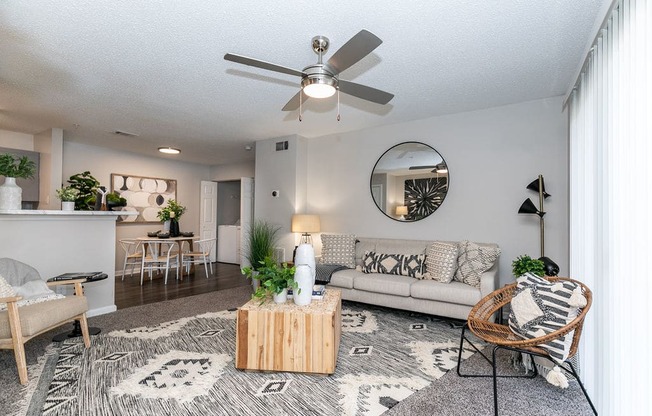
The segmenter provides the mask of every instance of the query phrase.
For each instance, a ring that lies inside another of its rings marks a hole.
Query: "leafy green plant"
[[[98,180],[91,175],[89,171],[87,171],[70,176],[68,182],[72,188],[77,189],[79,192],[75,200],[75,210],[93,210],[95,202],[97,190],[100,184]]]
[[[249,266],[242,269],[242,272],[247,278],[259,280],[260,284],[252,296],[252,298],[260,299],[264,302],[268,296],[281,293],[285,289],[292,288],[297,290],[298,286],[294,279],[294,275],[296,270],[295,266],[289,267],[287,263],[280,265],[270,256],[266,256],[259,264],[257,270]]]
[[[255,220],[251,225],[247,231],[247,240],[249,250],[247,256],[247,260],[254,270],[258,270],[261,264],[265,261],[266,257],[273,257],[274,247],[278,239],[278,234],[281,228],[282,227],[273,225],[263,220]]]
[[[106,200],[108,205],[115,206],[126,206],[127,202],[127,200],[119,195],[117,192],[106,193]]]
[[[74,202],[79,194],[79,190],[71,186],[67,186],[60,189],[56,190],[57,197],[62,201],[67,202]]]
[[[512,272],[515,277],[523,276],[522,275],[529,272],[541,277],[545,274],[545,266],[542,260],[534,259],[527,255],[522,255],[512,262]]]
[[[186,207],[179,205],[175,199],[169,199],[167,206],[163,208],[159,211],[157,215],[160,221],[163,222],[170,220],[173,216],[178,221],[182,214],[186,211]],[[174,212],[174,216],[170,215]]]
[[[15,178],[22,178],[26,179],[34,176],[36,168],[35,162],[31,161],[27,156],[18,157],[8,153],[0,155],[0,176]]]

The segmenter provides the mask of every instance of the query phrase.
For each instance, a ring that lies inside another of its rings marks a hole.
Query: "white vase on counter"
[[[73,201],[62,201],[62,210],[65,211],[74,211],[75,206],[75,202]]]
[[[287,300],[287,296],[288,292],[287,288],[285,289],[284,289],[279,293],[275,293],[273,294],[273,298],[274,302],[278,304],[285,303]]]
[[[6,177],[3,185],[0,185],[0,210],[22,210],[22,189],[16,183],[16,178]]]

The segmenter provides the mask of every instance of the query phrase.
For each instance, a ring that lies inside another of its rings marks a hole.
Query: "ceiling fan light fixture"
[[[326,98],[330,97],[334,95],[336,91],[336,81],[334,77],[326,77],[321,76],[317,77],[307,77],[303,79],[301,84],[304,93],[308,96],[312,98]]]

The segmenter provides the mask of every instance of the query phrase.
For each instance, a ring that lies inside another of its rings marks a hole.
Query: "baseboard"
[[[91,309],[87,312],[87,317],[91,317],[106,314],[117,311],[117,309],[116,305],[112,305],[110,306],[106,306],[101,308]]]

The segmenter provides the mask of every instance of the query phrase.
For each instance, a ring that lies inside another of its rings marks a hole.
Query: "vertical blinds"
[[[644,0],[620,0],[611,12],[587,59],[586,64],[568,101],[570,122],[570,213],[571,276],[585,282],[594,291],[594,305],[586,323],[580,355],[584,379],[601,415],[635,415],[652,414],[652,362],[649,350],[652,346],[652,271],[649,260],[652,252],[652,159],[652,2]]]

